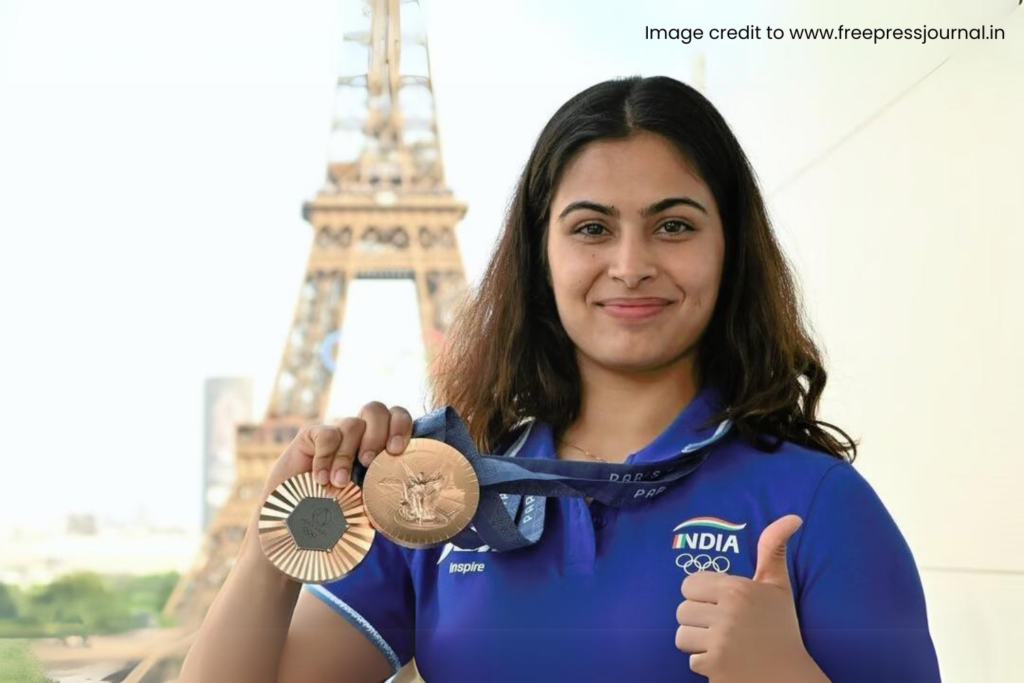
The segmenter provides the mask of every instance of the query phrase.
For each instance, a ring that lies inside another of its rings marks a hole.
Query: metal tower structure
[[[344,316],[347,287],[354,278],[407,278],[415,281],[427,363],[433,360],[442,345],[452,309],[467,287],[454,227],[467,210],[445,185],[425,28],[418,0],[346,0],[342,12],[344,25],[325,184],[313,199],[304,203],[302,215],[314,228],[310,254],[268,406],[261,422],[238,426],[235,457],[235,480],[229,499],[211,521],[200,556],[172,593],[163,612],[184,624],[198,626],[231,568],[273,462],[305,423],[323,422],[334,378],[338,338]]]

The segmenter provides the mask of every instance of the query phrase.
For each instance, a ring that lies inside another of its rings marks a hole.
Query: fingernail
[[[343,487],[347,483],[348,477],[348,471],[344,469],[339,469],[334,472],[333,477],[333,482],[335,486],[339,487]]]
[[[372,461],[372,459],[375,455],[375,452],[371,450],[366,450],[368,451],[364,451],[360,457],[361,462],[366,466],[368,466],[368,463]]]
[[[317,474],[317,480],[320,485],[327,485],[329,481],[329,474],[327,470],[320,470]]]
[[[392,437],[390,441],[388,450],[393,453],[397,454],[401,453],[403,449],[402,446],[403,441],[401,437],[396,435]]]

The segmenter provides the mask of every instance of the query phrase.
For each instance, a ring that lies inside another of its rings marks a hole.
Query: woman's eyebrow
[[[705,207],[695,200],[689,197],[671,197],[660,200],[641,210],[639,215],[646,217],[659,213],[677,205],[685,205],[692,206],[707,216],[708,212]],[[577,200],[567,205],[558,216],[559,222],[572,211],[588,209],[606,215],[617,218],[621,215],[615,206],[605,205],[589,200]]]

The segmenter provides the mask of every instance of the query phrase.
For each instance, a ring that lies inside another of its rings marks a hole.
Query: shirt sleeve
[[[415,590],[410,568],[402,548],[377,532],[366,557],[345,576],[338,580],[322,584],[304,584],[304,588],[323,601],[368,638],[384,655],[391,665],[393,673],[413,658],[415,639]]]
[[[897,683],[935,683],[941,681],[935,649],[929,632],[925,596],[913,554],[897,525],[872,487],[852,465],[843,461],[828,469],[812,499],[794,554],[794,572],[798,587],[797,608],[805,648],[832,683]]]

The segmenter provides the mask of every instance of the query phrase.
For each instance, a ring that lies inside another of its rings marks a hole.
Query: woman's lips
[[[656,315],[664,310],[669,306],[666,302],[659,304],[643,304],[637,305],[615,304],[603,304],[599,307],[612,316],[621,319],[630,320],[648,318]]]

